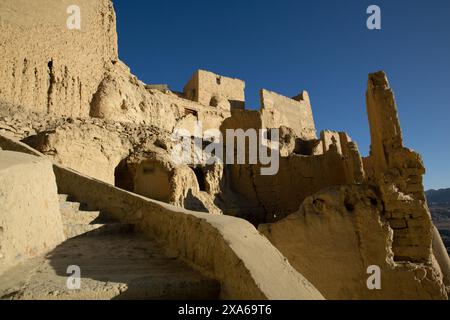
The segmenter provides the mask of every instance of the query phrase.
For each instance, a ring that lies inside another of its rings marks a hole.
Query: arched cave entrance
[[[163,162],[155,159],[148,159],[143,161],[136,167],[135,186],[135,192],[146,197],[156,200],[168,203],[170,201],[172,193],[171,186],[171,170],[165,166]]]
[[[129,169],[127,163],[127,159],[123,159],[117,166],[115,169],[115,174],[114,172],[115,180],[115,186],[128,191],[133,192],[134,192],[134,181],[132,172]]]
[[[200,191],[206,191],[206,183],[205,174],[203,168],[199,166],[192,168],[193,172],[194,170],[195,176],[196,176]]]

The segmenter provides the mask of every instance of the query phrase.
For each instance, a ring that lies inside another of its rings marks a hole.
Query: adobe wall
[[[216,170],[204,168],[198,169],[206,171],[203,182],[205,189],[201,191],[199,181],[192,166],[184,165],[175,166],[171,164],[170,160],[167,155],[156,152],[146,152],[144,157],[133,155],[127,159],[128,165],[132,172],[130,176],[133,180],[134,187],[129,190],[135,193],[155,200],[160,201],[198,212],[206,212],[212,214],[222,214],[222,212],[215,202],[216,198],[212,188],[218,189],[217,183],[220,178],[220,173]]]
[[[362,184],[350,184],[323,189],[305,200],[297,212],[274,224],[261,225],[260,229],[289,260],[296,269],[303,274],[329,299],[448,299],[448,291],[445,286],[448,282],[449,260],[438,234],[433,226],[423,192],[422,178],[424,167],[419,155],[403,146],[399,122],[393,93],[383,71],[368,76],[367,104],[372,143],[370,156],[354,163],[363,163],[364,171],[355,175]],[[338,141],[343,155],[356,147],[344,133],[326,132],[321,136],[331,150],[338,150]],[[369,276],[367,268],[374,265],[381,268],[381,290],[369,290],[366,281]]]
[[[71,170],[56,166],[54,168],[57,179],[59,192],[73,195],[102,211],[108,212],[123,222],[135,223],[141,232],[166,244],[170,250],[205,274],[219,280],[221,284],[221,299],[323,299],[322,295],[302,276],[291,267],[277,250],[246,221],[226,216],[206,214],[190,211],[152,200],[124,191],[109,185],[81,175]],[[275,274],[277,281],[273,281]]]
[[[134,223],[140,231],[149,237],[158,239],[172,252],[201,272],[220,281],[221,287],[220,299],[276,299],[323,300],[322,294],[316,289],[286,261],[283,255],[249,223],[244,220],[226,216],[206,214],[190,211],[140,196],[123,190],[58,165],[53,165],[59,192],[72,195],[78,200],[87,203],[99,210],[109,213],[124,223]],[[22,143],[0,135],[0,147],[37,155],[43,155]]]
[[[311,150],[311,154],[307,155],[297,154],[297,142],[305,143],[315,141],[299,139],[292,131],[287,130],[286,137],[280,136],[280,139],[289,140],[289,155],[279,157],[279,172],[272,176],[261,175],[261,164],[229,165],[225,167],[224,178],[226,182],[226,188],[242,197],[243,208],[230,213],[242,217],[255,224],[277,221],[298,210],[304,199],[326,187],[356,183],[362,183],[364,179],[363,163],[357,146],[344,132],[334,132],[336,139],[336,147],[331,143],[331,139],[323,139],[319,141],[317,146],[318,152]],[[226,129],[241,129],[245,131],[254,128],[263,128],[263,118],[260,111],[237,111],[232,112],[232,117],[227,119],[222,123],[221,132],[225,135]],[[327,137],[332,132],[322,132],[321,137]],[[281,135],[283,130],[279,130]],[[326,144],[330,140],[330,145]]]
[[[26,0],[1,0],[0,5],[0,42],[1,46],[0,65],[0,100],[17,105],[21,105],[31,110],[35,111],[77,116],[88,116],[90,101],[104,75],[105,67],[118,60],[116,26],[115,14],[110,0],[81,0],[75,1],[81,10],[81,30],[68,30],[66,21],[68,17],[67,8],[75,3],[70,0],[53,1],[49,0],[30,1]]]
[[[277,221],[298,209],[305,198],[325,188],[332,186],[350,184],[356,182],[353,177],[347,174],[347,166],[349,166],[350,159],[346,159],[336,152],[329,152],[323,155],[309,157],[294,155],[288,158],[280,158],[280,171],[274,176],[265,176],[255,173],[254,178],[254,183],[257,195],[266,211],[266,222]]]
[[[45,159],[22,153],[7,151],[0,151],[0,274],[6,270],[29,258],[34,257],[52,250],[58,244],[65,240],[57,195],[57,188],[51,162]]]
[[[308,94],[305,92],[296,97],[296,100],[288,98],[279,94],[264,89],[260,91],[262,124],[264,128],[279,128],[280,126],[284,126],[292,128],[298,137],[307,140],[316,139],[316,131]]]
[[[328,299],[384,300],[411,299],[417,300],[440,299],[444,300],[448,298],[439,266],[434,257],[426,264],[416,264],[408,262],[395,262],[392,247],[394,236],[389,224],[383,217],[383,203],[378,200],[377,190],[366,185],[349,185],[325,189],[306,199],[298,211],[277,223],[262,225],[258,228],[288,259],[291,264],[301,273],[305,275],[324,295]],[[370,290],[366,282],[371,275],[367,271],[370,266],[378,266],[380,270],[381,290]]]
[[[394,240],[393,245],[394,257],[395,261],[406,261],[425,262],[429,261],[432,254],[432,222],[425,198],[422,179],[425,169],[423,162],[419,154],[403,146],[403,142],[394,94],[383,71],[369,75],[367,93],[366,92],[367,107],[371,136],[371,143],[370,156],[363,160],[369,183],[375,185],[380,189],[381,197],[385,204],[386,216],[391,227],[394,231]]]
[[[327,130],[321,132],[320,137],[322,143],[323,151],[324,153],[328,151],[332,145],[335,145],[337,149],[338,153],[342,154],[342,148],[340,139],[339,132]]]
[[[191,78],[186,84],[183,89],[183,93],[185,98],[189,100],[198,102],[200,101],[199,92],[199,77],[200,69],[193,74]],[[208,106],[210,102],[211,99],[209,99],[206,105]]]
[[[335,151],[331,150],[322,155],[304,156],[293,154],[288,157],[281,157],[277,174],[273,176],[260,175],[260,165],[233,165],[227,167],[228,172],[227,176],[228,186],[246,199],[246,205],[253,207],[248,214],[260,211],[258,216],[243,216],[256,224],[275,222],[298,210],[304,199],[327,187],[362,182],[362,165],[359,153],[356,148],[354,157],[343,156]]]
[[[115,169],[122,159],[128,156],[133,147],[129,140],[124,138],[121,128],[115,126],[107,128],[101,124],[89,123],[77,124],[66,124],[48,132],[43,132],[32,138],[26,139],[27,143],[36,149],[48,156],[55,162],[69,167],[83,173],[109,183],[114,184],[115,178]]]
[[[170,102],[179,106],[182,110],[183,114],[174,127],[174,129],[182,130],[186,130],[191,133],[192,136],[198,136],[195,129],[196,125],[201,124],[202,133],[208,130],[215,129],[215,130],[219,129],[223,122],[231,116],[230,109],[211,108],[211,107],[202,105],[202,104],[181,98],[176,98],[170,97]]]
[[[213,97],[221,97],[227,99],[230,103],[230,107],[234,109],[244,109],[245,105],[245,82],[241,80],[222,76],[203,70],[197,70],[194,74],[191,79],[184,88],[184,93],[186,98],[200,103],[206,106],[210,106]]]
[[[219,107],[215,108],[207,105],[181,97],[174,93],[169,91],[163,91],[156,89],[147,89],[145,85],[134,76],[130,72],[129,68],[121,62],[116,62],[107,72],[94,95],[91,105],[90,116],[107,120],[131,123],[152,125],[170,132],[176,129],[181,129],[188,130],[193,136],[195,125],[199,120],[203,126],[203,131],[211,129],[215,129],[219,128],[223,120],[230,116],[230,107]]]

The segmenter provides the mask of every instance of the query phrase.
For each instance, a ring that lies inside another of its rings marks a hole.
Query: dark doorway
[[[204,172],[202,167],[194,167],[193,170],[196,176],[200,191],[206,191],[205,173]]]
[[[123,159],[118,165],[115,169],[115,186],[128,191],[133,192],[134,192],[134,179],[131,171],[129,170],[126,159]]]

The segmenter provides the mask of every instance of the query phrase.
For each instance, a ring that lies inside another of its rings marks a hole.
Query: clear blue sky
[[[396,95],[405,144],[423,155],[427,170],[425,181],[426,188],[450,187],[450,0],[409,0],[344,0],[281,0],[273,1],[251,0],[200,0],[192,1],[178,0],[114,0],[118,19],[119,49],[120,58],[131,67],[133,73],[146,83],[168,83],[173,90],[181,90],[195,69],[205,69],[227,76],[237,77],[246,81],[247,108],[259,108],[259,88],[266,88],[292,97],[305,88],[310,92],[317,130],[329,129],[346,131],[357,141],[363,156],[368,154],[370,140],[365,105],[365,92],[368,73],[380,70],[386,71]],[[382,31],[366,29],[366,8],[372,4],[380,5],[382,12]]]

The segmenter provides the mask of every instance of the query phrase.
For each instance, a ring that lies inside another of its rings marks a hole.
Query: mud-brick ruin
[[[371,136],[370,154],[366,157],[360,154],[356,143],[344,132],[316,131],[311,104],[308,92],[299,90],[297,96],[289,98],[268,90],[260,90],[261,104],[259,111],[245,107],[245,85],[243,81],[200,70],[188,79],[182,92],[171,91],[167,85],[143,84],[118,57],[115,11],[110,0],[78,0],[84,19],[82,30],[68,30],[66,25],[68,1],[3,0],[0,4],[0,232],[0,298],[5,299],[297,299],[447,299],[450,291],[450,259],[432,222],[424,194],[422,179],[425,169],[420,155],[404,146],[393,92],[384,72],[369,74],[366,104]],[[182,130],[190,132],[192,141],[212,129],[225,133],[227,129],[279,129],[279,171],[274,175],[260,175],[266,164],[179,164],[171,156],[180,143],[173,139],[173,133]],[[75,289],[67,287],[67,267],[77,265],[81,270],[81,288]],[[381,288],[369,289],[367,270],[375,265],[381,270]],[[198,122],[202,123],[202,133],[194,130]]]

